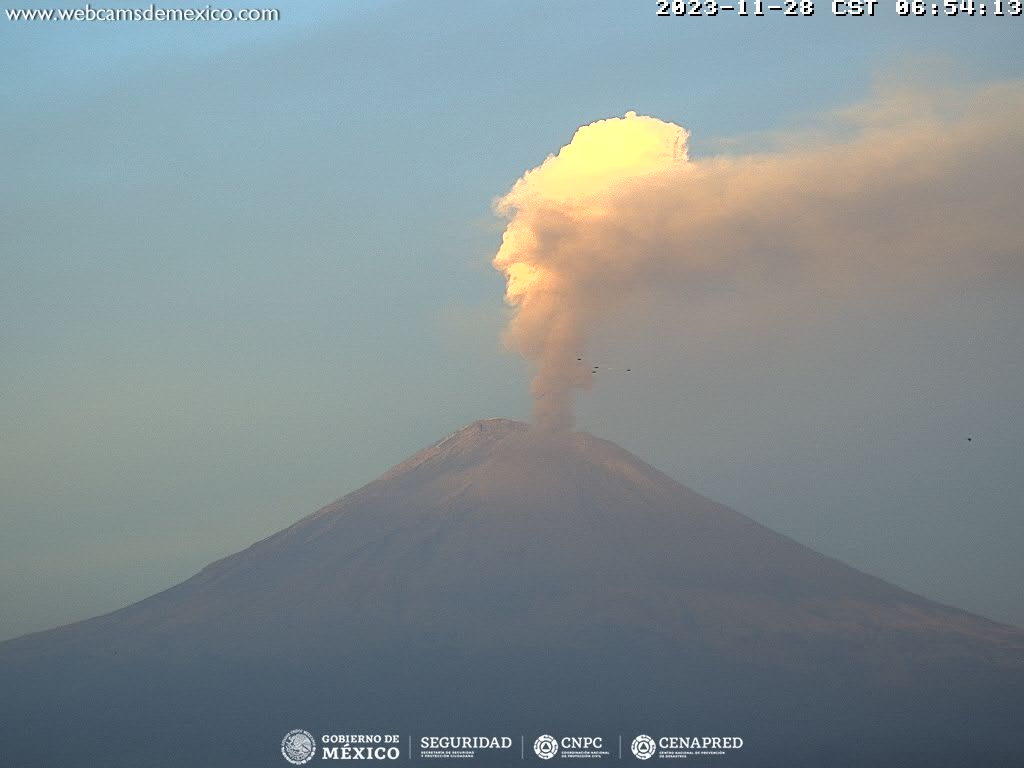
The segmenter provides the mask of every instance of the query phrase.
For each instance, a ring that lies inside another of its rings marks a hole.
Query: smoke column
[[[676,124],[632,113],[580,127],[568,145],[522,176],[494,209],[509,221],[493,264],[507,279],[506,302],[516,310],[505,335],[507,344],[534,363],[534,422],[552,431],[571,428],[573,392],[591,386],[590,366],[579,362],[595,329],[650,297],[672,295],[691,302],[703,286],[713,286],[701,302],[717,302],[733,311],[756,314],[781,305],[826,305],[884,286],[919,291],[980,279],[1021,281],[1023,265],[1024,220],[1017,207],[1024,184],[1024,85],[1006,82],[969,92],[892,92],[829,117],[816,131],[776,136],[771,151],[690,159],[687,150],[688,132]]]
[[[614,187],[625,179],[640,179],[686,161],[687,132],[679,126],[629,112],[624,117],[599,121],[579,129],[568,146],[522,177],[508,194],[496,203],[497,212],[511,218],[493,265],[507,276],[506,302],[518,309],[507,334],[508,343],[537,364],[532,387],[535,424],[551,429],[566,429],[572,426],[571,398],[573,389],[590,387],[589,370],[576,360],[584,348],[585,330],[593,318],[586,291],[603,289],[598,282],[581,273],[579,266],[599,266],[602,256],[600,249],[568,250],[580,244],[572,232],[615,216]]]

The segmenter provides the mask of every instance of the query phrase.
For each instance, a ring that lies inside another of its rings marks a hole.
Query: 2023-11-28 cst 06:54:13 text
[[[906,17],[946,16],[977,17],[1020,17],[1024,8],[1024,0],[942,0],[936,3],[929,0],[888,0],[883,7],[880,0],[828,0],[828,9],[834,17],[873,17],[890,8],[896,15]],[[656,15],[666,17],[712,17],[729,14],[744,17],[751,16],[755,17],[772,15],[809,17],[815,14],[816,7],[815,0],[784,0],[778,3],[771,0],[736,0],[724,4],[716,0],[656,0]]]

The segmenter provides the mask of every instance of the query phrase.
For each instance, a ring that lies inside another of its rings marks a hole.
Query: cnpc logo
[[[553,736],[545,734],[537,738],[534,743],[534,750],[537,756],[545,760],[550,759],[556,756],[559,748],[557,740]]]
[[[557,739],[550,735],[546,734],[537,738],[534,744],[535,754],[542,759],[547,760],[556,756],[560,750],[566,751],[583,752],[594,750],[601,750],[603,746],[603,740],[601,736],[596,737],[586,736],[582,737],[574,736],[567,736]],[[580,755],[569,755],[574,757]]]

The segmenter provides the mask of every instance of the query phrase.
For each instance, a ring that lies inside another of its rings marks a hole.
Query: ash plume
[[[820,308],[882,288],[918,292],[978,279],[1020,280],[1024,263],[1024,221],[1017,210],[1024,177],[1024,84],[1012,82],[967,91],[890,91],[866,103],[832,115],[814,131],[776,135],[770,151],[689,158],[687,131],[678,125],[632,112],[579,128],[568,145],[525,174],[493,207],[508,223],[492,265],[507,277],[506,302],[515,309],[505,342],[533,363],[534,418],[537,425],[556,430],[571,428],[573,393],[591,386],[590,370],[578,360],[596,328],[670,295],[691,303],[697,297],[709,316],[739,313],[770,316],[779,306]]]

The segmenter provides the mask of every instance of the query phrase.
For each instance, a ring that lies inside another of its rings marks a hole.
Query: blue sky
[[[2,71],[0,228],[0,638],[85,618],[157,592],[355,488],[416,450],[477,417],[529,417],[528,365],[501,347],[503,279],[489,266],[503,230],[490,205],[521,175],[568,141],[577,126],[634,109],[687,127],[694,157],[758,145],[773,131],[798,130],[823,113],[863,101],[879,86],[914,83],[973,85],[1024,77],[1019,18],[900,18],[886,5],[875,18],[835,19],[821,3],[814,18],[656,18],[654,2],[519,2],[280,3],[282,21],[268,24],[0,24]],[[826,553],[936,599],[1020,625],[1024,480],[1020,284],[969,284],[942,302],[894,295],[836,313],[811,327],[750,337],[692,337],[668,328],[655,345],[605,341],[603,354],[633,357],[643,372],[628,390],[602,384],[579,401],[578,426],[614,440],[700,491]]]

